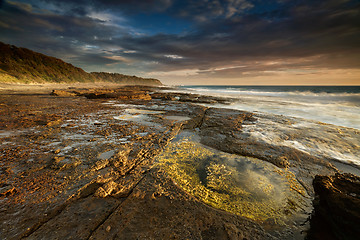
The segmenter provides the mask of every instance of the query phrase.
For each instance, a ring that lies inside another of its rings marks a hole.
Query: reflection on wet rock
[[[282,225],[287,222],[287,216],[291,217],[306,208],[308,204],[306,192],[289,171],[279,168],[267,162],[258,159],[230,154],[205,147],[199,143],[185,139],[180,141],[170,144],[161,155],[157,157],[158,164],[187,192],[209,205],[232,213],[263,222],[270,222]]]

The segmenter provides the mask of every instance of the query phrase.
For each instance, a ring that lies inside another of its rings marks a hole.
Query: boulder
[[[313,182],[315,192],[314,211],[311,220],[311,227],[307,239],[327,239],[352,240],[359,239],[360,233],[359,222],[360,224],[360,177],[350,174],[340,174],[338,173],[333,176],[316,176]]]

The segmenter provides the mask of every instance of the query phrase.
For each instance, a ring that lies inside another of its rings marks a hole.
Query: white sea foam
[[[321,92],[301,91],[293,90],[295,91],[268,91],[250,90],[238,88],[223,88],[219,89],[209,88],[193,88],[184,88],[183,91],[190,93],[194,93],[207,94],[211,93],[211,95],[218,94],[218,96],[236,96],[240,94],[243,95],[269,96],[298,96],[321,97],[354,97],[360,100],[360,93],[335,92],[331,93],[325,91]],[[170,92],[175,92],[178,90],[163,90]]]
[[[349,128],[342,128],[332,125],[325,125],[312,121],[302,120],[295,118],[288,118],[290,122],[286,123],[280,121],[282,118],[275,115],[267,114],[256,114],[255,116],[257,119],[256,124],[243,125],[243,133],[247,133],[257,141],[263,141],[269,144],[281,146],[288,146],[321,158],[325,158],[337,160],[349,164],[360,166],[360,132],[357,130]]]
[[[184,89],[185,92],[192,93],[215,96],[230,97],[238,100],[227,106],[218,104],[217,107],[222,107],[248,111],[270,113],[288,116],[298,117],[336,125],[360,129],[360,93],[344,92],[324,92],[299,91],[295,89],[292,91],[271,91],[236,88],[232,87],[215,89],[217,88],[188,88]]]
[[[184,92],[223,97],[229,97],[236,100],[230,105],[216,104],[211,107],[228,108],[247,111],[255,113],[257,120],[256,124],[243,125],[243,133],[247,133],[257,141],[263,141],[269,144],[291,147],[318,157],[326,159],[333,159],[348,164],[360,166],[360,90],[355,87],[354,89],[346,88],[342,89],[333,87],[323,89],[317,86],[313,91],[296,87],[293,89],[288,86],[286,90],[280,87],[278,91],[275,87],[269,88],[250,88],[232,87],[204,87],[186,88],[182,89]],[[285,119],[290,122],[284,122]]]

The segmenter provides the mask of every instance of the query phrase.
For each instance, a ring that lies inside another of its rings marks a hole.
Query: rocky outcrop
[[[303,239],[302,230],[306,228],[298,227],[305,219],[290,219],[292,228],[280,227],[273,217],[263,222],[217,209],[189,192],[164,168],[159,165],[159,153],[168,151],[172,160],[176,156],[183,157],[179,149],[169,151],[169,142],[176,137],[178,141],[184,137],[196,142],[201,147],[185,151],[200,163],[198,156],[204,156],[203,160],[213,164],[201,166],[195,172],[207,187],[222,194],[224,189],[216,186],[219,175],[228,173],[220,164],[227,162],[232,163],[225,169],[248,171],[247,165],[241,165],[241,158],[254,157],[255,167],[273,164],[271,169],[283,179],[287,181],[292,193],[307,199],[306,204],[312,202],[299,183],[311,193],[313,177],[317,174],[333,174],[334,171],[324,159],[275,142],[265,141],[258,134],[263,134],[264,125],[269,124],[275,134],[287,135],[287,139],[296,140],[307,137],[306,133],[297,135],[286,128],[293,129],[287,118],[227,109],[212,108],[199,103],[227,103],[221,99],[190,94],[156,93],[159,89],[141,86],[110,89],[79,89],[55,90],[52,95],[18,94],[0,95],[0,239],[7,239],[206,239]],[[250,182],[256,185],[258,180],[266,191],[271,191],[264,175],[255,174],[256,180]],[[286,216],[296,210],[295,201],[288,201],[289,211],[284,212]],[[209,147],[214,148],[209,162],[204,153]],[[239,158],[231,158],[215,151],[214,149],[233,154]],[[359,194],[349,189],[349,196],[357,198]],[[311,210],[301,207],[306,218]],[[334,182],[329,185],[341,189]],[[248,129],[253,129],[254,136]],[[270,168],[260,168],[266,171]]]
[[[241,155],[254,157],[268,161],[279,167],[284,168],[289,167],[290,165],[289,159],[316,161],[319,160],[306,154],[287,147],[272,145],[263,141],[254,139],[247,133],[242,132],[243,125],[249,125],[256,124],[257,119],[252,112],[238,111],[231,109],[222,109],[212,108],[207,110],[202,120],[200,128],[201,132],[200,133],[202,137],[202,143],[220,150]]]
[[[183,239],[275,239],[260,226],[260,224],[248,219],[209,207],[183,191],[164,171],[157,168],[153,163],[154,159],[178,133],[182,127],[190,128],[198,126],[206,107],[177,102],[170,103],[157,101],[131,101],[132,106],[145,109],[155,106],[164,114],[147,115],[144,122],[118,120],[114,118],[124,113],[124,107],[104,103],[102,99],[90,101],[82,96],[98,90],[82,89],[70,89],[65,92],[55,92],[59,94],[73,93],[77,96],[57,97],[46,95],[20,95],[14,99],[13,95],[0,96],[1,103],[0,126],[7,130],[0,139],[1,166],[0,171],[0,239],[164,239],[168,238]],[[178,121],[167,119],[165,114],[191,117],[195,119]],[[45,124],[39,120],[53,120],[62,119],[61,124]],[[146,90],[128,88],[129,92]],[[112,94],[112,90],[104,90],[104,94]]]
[[[281,168],[289,169],[296,172],[296,176],[306,189],[309,194],[313,195],[312,180],[316,174],[331,174],[335,173],[333,166],[323,159],[291,147],[274,143],[264,141],[260,138],[257,138],[248,133],[243,131],[244,126],[254,126],[263,116],[243,111],[239,111],[231,109],[209,108],[204,114],[199,123],[199,134],[201,137],[201,143],[216,149],[226,152],[260,159],[271,163]],[[319,169],[317,173],[313,169]]]
[[[76,96],[78,95],[74,92],[73,91],[59,90],[54,89],[51,93],[51,95],[56,96],[65,97],[69,97]]]
[[[127,90],[116,90],[112,92],[105,92],[100,90],[95,92],[81,94],[87,98],[92,99],[105,99],[112,98],[120,100],[132,100],[136,99],[141,100],[151,100],[151,96],[146,92],[145,91]]]
[[[232,99],[219,97],[210,96],[195,94],[182,93],[174,92],[156,92],[151,94],[151,97],[154,99],[167,100],[174,101],[187,102],[196,103],[215,104],[213,103],[230,104],[232,101]]]
[[[84,96],[89,99],[107,99],[130,100],[150,100],[152,99],[147,90],[142,90],[138,87],[122,87],[124,88],[108,89],[80,89],[58,90],[53,90],[51,94],[55,96],[65,97]]]
[[[314,202],[314,211],[311,220],[311,229],[307,238],[317,240],[325,239],[332,240],[354,240],[359,239],[360,233],[359,222],[360,224],[360,177],[350,174],[337,174],[333,176],[316,176],[313,183],[316,196]]]

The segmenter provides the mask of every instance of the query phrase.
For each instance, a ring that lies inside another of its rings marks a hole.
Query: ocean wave
[[[251,125],[244,125],[243,132],[248,134],[258,140],[260,140],[273,145],[291,147],[318,157],[334,159],[345,163],[355,165],[360,167],[359,148],[357,147],[360,142],[355,131],[349,128],[339,128],[333,125],[325,125],[315,122],[290,118],[291,122],[290,124],[284,124],[280,121],[276,120],[279,118],[266,114],[257,114],[257,124]]]
[[[315,92],[303,88],[304,91],[300,91],[295,87],[292,92],[290,86],[284,92],[282,88],[276,92],[274,87],[269,91],[265,91],[267,88],[255,89],[243,87],[234,87],[230,86],[224,87],[186,87],[181,88],[182,92],[197,94],[231,98],[236,100],[230,105],[225,106],[220,104],[216,106],[254,112],[260,112],[269,113],[312,120],[335,125],[360,129],[360,92],[352,91],[354,92],[342,92],[333,88],[328,88],[323,91],[318,87]]]
[[[330,92],[324,91],[320,92],[306,91],[297,91],[299,90],[291,91],[273,91],[255,90],[251,90],[239,88],[227,88],[223,89],[203,88],[187,88],[186,86],[185,90],[188,90],[192,92],[202,93],[202,92],[218,94],[232,94],[252,95],[271,96],[297,96],[295,95],[302,96],[312,96],[317,97],[315,96],[327,97],[325,96],[332,97],[359,97],[360,99],[360,93],[338,92]]]

